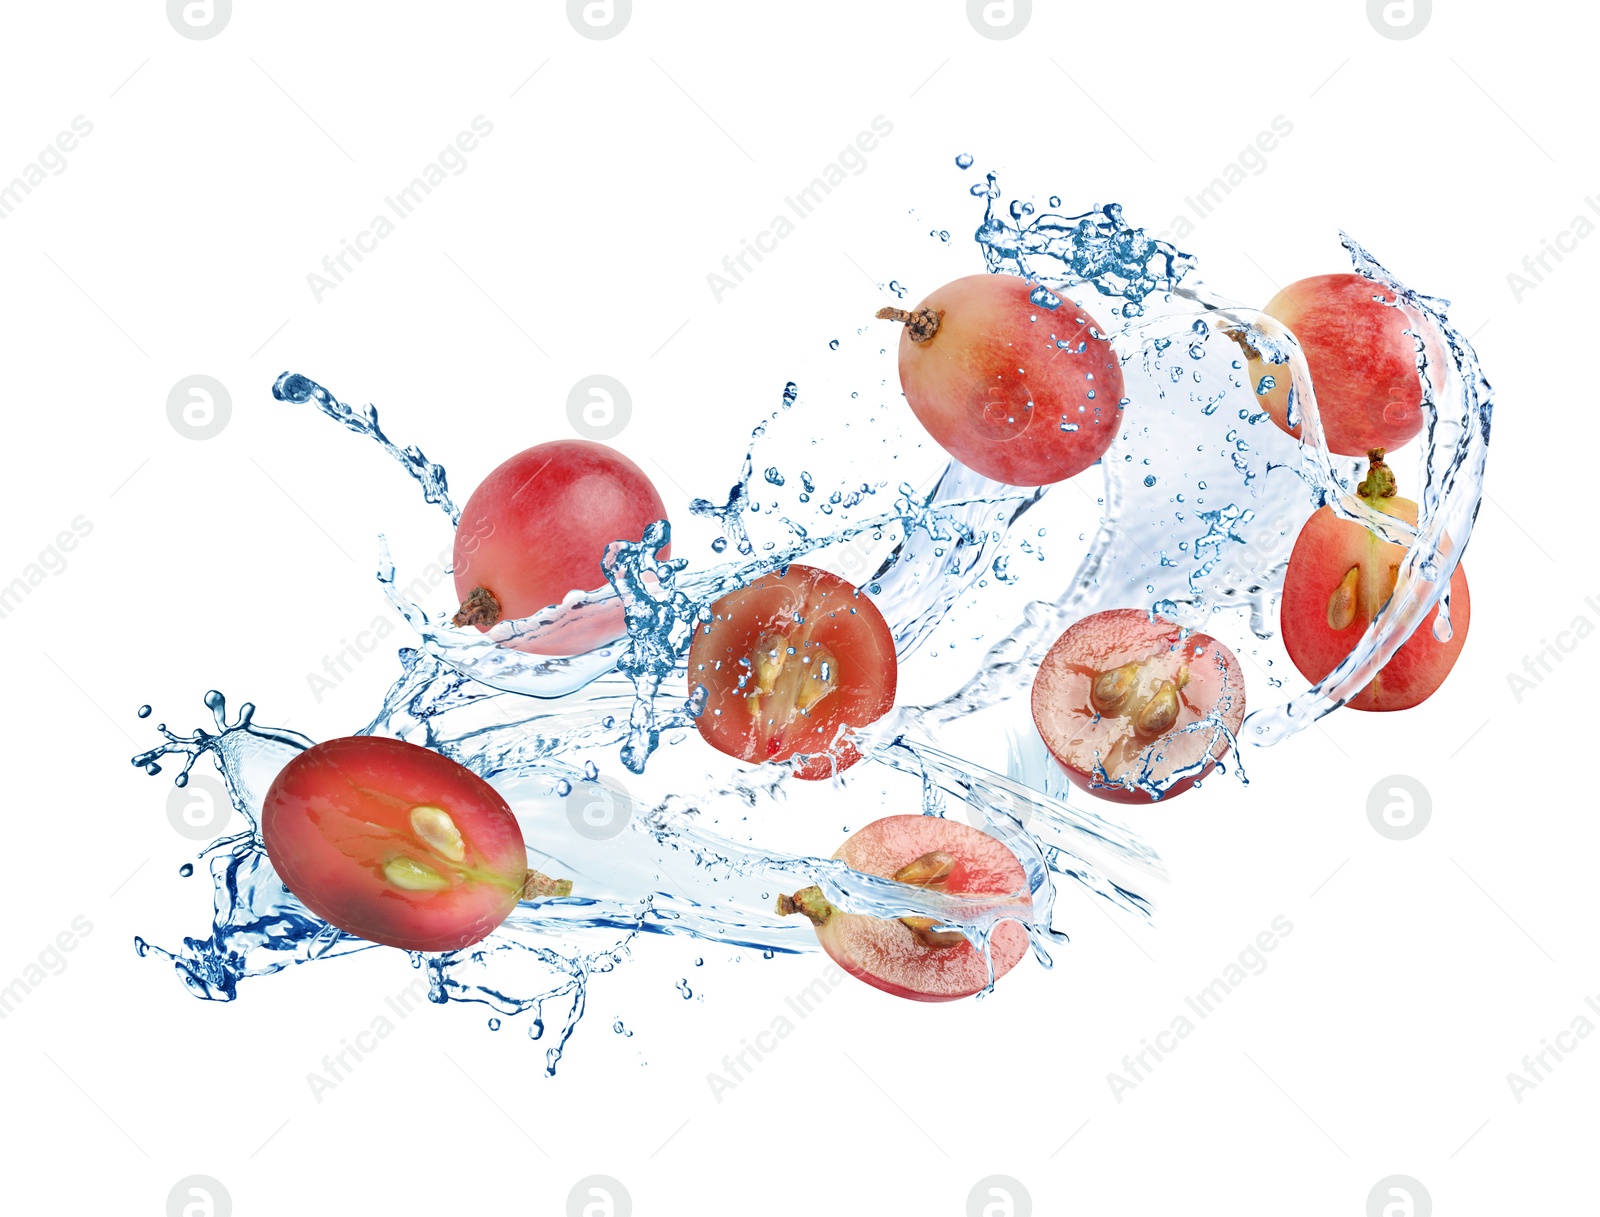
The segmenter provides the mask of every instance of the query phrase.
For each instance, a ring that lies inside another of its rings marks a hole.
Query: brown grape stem
[[[573,884],[570,879],[554,879],[530,867],[527,873],[523,886],[522,899],[527,900],[568,897],[572,894]]]
[[[944,314],[925,305],[913,311],[909,311],[893,307],[883,307],[874,315],[879,319],[897,321],[905,325],[907,334],[914,343],[923,344],[931,340],[937,333]]]
[[[500,620],[502,611],[499,601],[487,588],[476,586],[469,593],[452,619],[452,624],[457,627],[474,626],[492,626]]]
[[[1260,360],[1261,356],[1259,351],[1247,340],[1248,329],[1243,327],[1235,329],[1226,327],[1223,331],[1241,350],[1250,360]]]
[[[1383,501],[1393,498],[1397,493],[1397,483],[1392,470],[1384,461],[1386,451],[1383,447],[1368,450],[1369,466],[1366,476],[1357,486],[1358,495],[1374,506],[1381,508]]]
[[[780,895],[777,901],[777,912],[784,917],[798,913],[804,915],[817,927],[823,927],[837,911],[826,898],[819,887],[811,886],[796,893],[792,896]]]

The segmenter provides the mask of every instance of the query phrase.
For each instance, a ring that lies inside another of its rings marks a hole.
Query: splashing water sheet
[[[951,461],[918,486],[899,479],[885,453],[919,442],[892,370],[894,341],[864,326],[853,340],[882,365],[879,435],[835,457],[827,474],[795,465],[830,407],[809,402],[803,376],[775,385],[772,408],[751,421],[750,443],[730,490],[707,486],[687,508],[721,530],[704,562],[653,559],[671,532],[663,521],[638,542],[612,544],[602,563],[610,585],[483,634],[450,626],[451,606],[420,604],[428,585],[399,573],[380,537],[380,592],[416,634],[380,707],[355,733],[389,736],[434,748],[493,783],[518,815],[534,867],[573,879],[573,896],[523,904],[490,938],[460,952],[411,957],[426,972],[431,1000],[487,1005],[489,1027],[523,1025],[553,1073],[584,1012],[592,977],[614,970],[656,935],[686,936],[771,956],[820,950],[808,922],[775,914],[774,895],[816,883],[836,906],[877,917],[927,917],[959,929],[983,950],[994,927],[1023,907],[1036,961],[1050,967],[1068,941],[1055,904],[1064,879],[1132,919],[1150,918],[1162,866],[1154,850],[1068,785],[1031,725],[1026,698],[1041,657],[1066,626],[1098,609],[1139,607],[1223,640],[1242,661],[1254,708],[1209,782],[1244,779],[1248,748],[1278,744],[1354,696],[1440,603],[1479,509],[1493,398],[1469,343],[1449,324],[1446,301],[1409,290],[1353,239],[1341,237],[1356,271],[1388,285],[1439,328],[1450,363],[1435,395],[1418,342],[1426,424],[1417,527],[1378,513],[1354,493],[1361,463],[1328,455],[1311,382],[1293,337],[1277,323],[1206,288],[1193,258],[1127,222],[1115,204],[1074,215],[1003,196],[993,173],[970,186],[984,211],[974,237],[986,268],[1030,280],[1041,323],[1081,306],[1107,318],[1126,381],[1120,433],[1097,467],[1049,489],[1005,487]],[[797,782],[781,764],[753,768],[700,745],[684,659],[695,624],[717,597],[796,560],[835,570],[872,596],[892,629],[905,686],[941,687],[856,733],[863,762],[830,782]],[[313,740],[256,722],[254,707],[209,693],[210,724],[185,735],[169,729],[133,762],[153,774],[176,762],[180,786],[199,761],[215,767],[248,827],[205,849],[215,897],[210,928],[172,948],[136,940],[139,953],[167,960],[194,996],[233,1001],[243,981],[372,947],[314,917],[280,882],[259,840],[259,806],[274,776]],[[1407,548],[1394,594],[1346,660],[1316,687],[1303,688],[1277,639],[1276,602],[1298,528],[1323,503]],[[1011,900],[961,898],[872,877],[781,843],[796,823],[834,824],[843,808],[856,825],[889,813],[959,816],[1006,842],[1022,864],[1030,890]],[[271,388],[279,402],[308,406],[386,451],[454,525],[460,519],[442,466],[384,434],[374,407],[352,408],[305,375],[286,371]],[[589,653],[556,659],[502,646],[622,603],[629,636]],[[946,637],[1024,576],[1034,597],[956,674]],[[1275,427],[1256,398],[1241,339],[1289,378],[1304,444]],[[1092,495],[1098,524],[1081,543],[1031,527],[1045,495]],[[985,722],[997,742],[978,763]],[[859,415],[869,404],[852,400],[830,405]],[[1221,721],[1194,725],[1225,735]]]

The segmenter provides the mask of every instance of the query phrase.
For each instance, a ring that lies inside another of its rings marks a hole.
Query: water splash
[[[369,404],[364,407],[352,407],[338,400],[319,385],[296,373],[284,372],[273,385],[272,391],[277,400],[296,403],[313,402],[322,413],[356,433],[371,438],[400,463],[422,488],[426,501],[441,506],[453,523],[459,523],[460,512],[449,496],[445,468],[428,460],[417,446],[401,448],[390,441],[380,427],[376,406]]]
[[[924,916],[959,929],[981,948],[1001,920],[1023,920],[1042,964],[1068,939],[1054,923],[1061,879],[1133,918],[1148,918],[1161,861],[1133,833],[1085,806],[1026,721],[1025,698],[1040,656],[1069,623],[1097,608],[1143,606],[1223,639],[1243,661],[1257,704],[1286,666],[1273,614],[1293,536],[1322,502],[1409,547],[1396,593],[1350,658],[1321,684],[1252,712],[1241,735],[1248,744],[1276,743],[1353,695],[1438,603],[1466,543],[1480,493],[1493,399],[1470,347],[1448,324],[1445,302],[1396,288],[1444,333],[1452,364],[1438,399],[1427,401],[1426,478],[1416,530],[1375,514],[1352,493],[1356,464],[1331,457],[1322,443],[1314,392],[1292,334],[1200,284],[1193,258],[1129,225],[1115,204],[1073,216],[1002,197],[992,174],[973,189],[986,203],[976,238],[989,270],[1028,276],[1039,308],[1107,310],[1128,386],[1124,429],[1101,462],[1100,524],[1074,574],[1027,607],[950,694],[904,705],[857,736],[863,763],[830,783],[794,782],[783,765],[750,769],[698,745],[683,659],[693,626],[717,596],[797,559],[831,568],[866,590],[886,614],[905,673],[941,654],[931,643],[959,609],[1020,578],[1009,559],[1014,524],[1041,503],[1046,490],[1000,486],[951,461],[923,480],[874,480],[863,431],[880,417],[853,403],[831,429],[787,381],[780,404],[753,427],[738,479],[723,502],[699,498],[690,507],[720,526],[711,565],[654,559],[671,532],[662,521],[640,543],[615,543],[603,561],[609,585],[484,634],[448,626],[452,605],[425,607],[438,580],[402,579],[381,542],[378,584],[416,635],[381,706],[361,731],[424,743],[491,780],[518,814],[534,865],[574,879],[574,896],[523,904],[496,934],[464,952],[414,957],[434,1002],[489,1005],[491,1030],[517,1017],[553,1072],[585,1009],[590,985],[654,936],[681,936],[774,957],[818,948],[808,925],[772,914],[773,893],[817,883],[834,904],[874,917]],[[163,742],[132,759],[150,773],[177,757],[181,786],[202,757],[217,770],[247,827],[206,849],[215,903],[209,932],[169,949],[138,941],[140,953],[165,958],[197,997],[232,1001],[242,980],[374,948],[317,920],[282,886],[261,846],[256,812],[273,777],[310,739],[256,723],[247,703],[230,722],[222,694],[211,692],[212,725],[183,736],[159,725]],[[826,858],[757,844],[792,824],[836,825],[839,807],[961,816],[1008,843],[1022,863],[1029,889],[1003,898],[954,897],[862,875]],[[375,408],[352,409],[306,376],[285,372],[272,391],[377,442],[454,522],[444,468],[383,435]],[[621,603],[629,633],[584,655],[554,659],[499,645],[529,635],[549,636]],[[1301,446],[1269,422],[1234,338],[1240,332],[1288,378],[1309,442]],[[999,714],[1009,742],[998,770],[962,755],[985,714]],[[843,433],[845,456],[830,476],[818,472],[829,430]],[[1346,237],[1356,270],[1392,284],[1395,278]],[[1214,718],[1191,726],[1227,744],[1235,774],[1239,745]],[[806,469],[792,468],[793,429],[811,425]],[[1049,576],[1030,565],[1030,587]]]

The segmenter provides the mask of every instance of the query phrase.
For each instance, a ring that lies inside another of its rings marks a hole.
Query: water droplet
[[[492,1017],[487,1020],[487,1027],[492,1031],[498,1031],[502,1025],[501,1019],[497,1017]]]
[[[192,876],[194,872],[194,867],[192,863],[184,863],[179,867],[178,872],[181,877],[187,878]]]
[[[138,717],[142,719],[149,717],[152,712],[152,707],[147,704],[139,707],[137,713]]]
[[[686,1001],[693,997],[693,993],[686,978],[681,978],[675,987]]]
[[[841,342],[837,339],[829,341],[829,350],[838,350]]]
[[[974,159],[969,153],[962,153],[955,156],[955,163],[957,167],[963,170],[969,169],[974,164]]]

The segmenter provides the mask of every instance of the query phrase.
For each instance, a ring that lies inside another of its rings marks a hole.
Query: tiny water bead
[[[957,167],[963,170],[970,169],[974,162],[974,158],[970,154],[962,153],[955,156],[955,163]]]
[[[137,716],[141,719],[148,718],[152,712],[152,708],[148,703],[139,707],[137,711]]]
[[[693,992],[686,978],[681,978],[675,986],[681,995],[686,1000],[693,998]]]
[[[193,863],[184,863],[177,869],[180,876],[185,878],[190,877],[194,874],[195,869]]]

